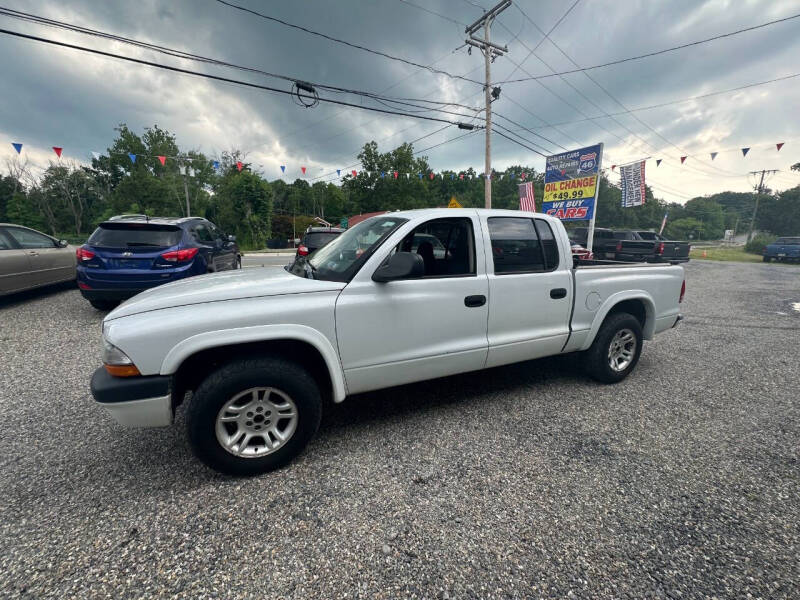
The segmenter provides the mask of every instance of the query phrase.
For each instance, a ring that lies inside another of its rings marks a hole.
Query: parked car
[[[193,390],[185,415],[189,441],[197,457],[218,471],[253,475],[285,465],[305,447],[319,426],[324,398],[341,403],[348,395],[556,354],[583,352],[582,360],[594,379],[613,384],[633,372],[645,341],[678,324],[685,285],[682,266],[633,264],[574,266],[569,240],[560,220],[545,215],[507,210],[429,209],[391,213],[370,218],[351,228],[311,256],[302,272],[255,269],[169,284],[127,301],[103,319],[103,366],[95,371],[90,384],[94,398],[125,426],[170,426],[176,406]],[[419,233],[435,236],[447,250],[442,258],[411,251]]]
[[[30,228],[18,225],[0,223],[0,296],[52,284],[76,280],[76,266],[75,249],[64,240],[60,240]]]
[[[107,310],[144,290],[195,275],[241,268],[241,255],[234,236],[226,236],[208,220],[199,217],[179,218],[152,218],[141,215],[122,215],[101,223],[86,243],[76,250],[78,286],[82,295],[98,310]]]
[[[680,241],[671,241],[654,232],[644,231],[631,231],[633,238],[625,237],[617,242],[614,259],[619,261],[634,262],[688,262],[691,247],[688,242]]]
[[[342,233],[345,229],[330,227],[310,227],[305,233],[296,251],[296,257],[305,257],[319,249],[332,241]]]
[[[763,255],[763,262],[770,262],[771,260],[782,261],[796,261],[800,260],[800,237],[781,237],[766,246]]]

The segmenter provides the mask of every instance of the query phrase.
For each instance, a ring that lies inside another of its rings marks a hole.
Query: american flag
[[[520,210],[523,211],[535,212],[536,208],[535,207],[534,193],[533,182],[527,182],[519,185],[518,184],[520,204]]]

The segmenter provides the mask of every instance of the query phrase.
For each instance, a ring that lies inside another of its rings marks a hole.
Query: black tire
[[[249,476],[264,473],[284,466],[302,451],[317,431],[321,420],[322,402],[319,389],[313,377],[302,367],[292,362],[273,357],[234,360],[220,367],[205,379],[196,390],[186,411],[186,423],[190,445],[196,457],[213,469],[230,475]],[[239,393],[256,387],[269,387],[277,389],[289,396],[297,408],[297,424],[293,434],[279,449],[260,457],[246,457],[236,456],[224,448],[217,438],[216,431],[217,417],[225,404]]]
[[[622,380],[632,372],[639,360],[643,344],[643,338],[641,324],[636,318],[628,313],[621,312],[608,315],[600,328],[593,343],[585,355],[588,374],[594,379],[603,383],[616,383]],[[615,370],[610,366],[609,353],[612,342],[617,333],[626,329],[633,333],[636,343],[632,358],[627,366],[621,370]]]
[[[241,256],[237,256],[236,260],[235,260],[233,269],[236,270],[240,270],[242,267],[242,260]]]
[[[119,301],[109,300],[89,300],[90,304],[96,309],[102,311],[109,311],[115,308],[119,305]]]
[[[772,257],[767,256],[763,256],[763,262],[770,263],[772,259]]]

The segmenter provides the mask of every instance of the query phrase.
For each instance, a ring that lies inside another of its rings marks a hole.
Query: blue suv
[[[234,236],[226,236],[207,220],[199,217],[177,218],[155,218],[142,215],[120,215],[100,224],[85,244],[77,249],[77,281],[81,294],[98,310],[109,310],[122,301],[146,289],[183,278],[206,273],[241,268],[241,256]]]

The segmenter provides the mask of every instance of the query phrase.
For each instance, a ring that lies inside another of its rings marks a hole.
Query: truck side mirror
[[[373,281],[383,283],[403,279],[419,278],[425,276],[425,267],[424,262],[421,256],[415,253],[409,252],[397,252],[389,258],[389,261],[377,268],[372,277]]]

